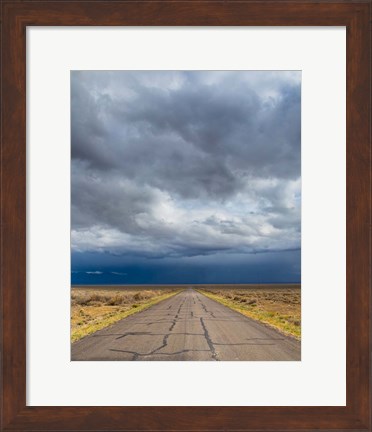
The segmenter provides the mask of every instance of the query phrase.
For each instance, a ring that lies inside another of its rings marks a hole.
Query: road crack
[[[204,322],[203,318],[200,318],[200,321],[204,332],[204,336],[206,340],[210,350],[212,354],[212,358],[217,361],[219,361],[214,345],[209,335],[208,331]]]
[[[201,303],[201,305],[205,312],[209,314],[214,318],[216,318],[213,312],[209,311],[205,305],[203,304],[205,303]]]

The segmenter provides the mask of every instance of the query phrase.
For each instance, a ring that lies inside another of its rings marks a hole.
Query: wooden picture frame
[[[64,1],[2,0],[2,161],[1,228],[2,240],[1,267],[2,315],[2,431],[42,430],[46,431],[71,430],[119,431],[140,430],[195,431],[242,430],[371,430],[371,309],[370,276],[371,255],[370,242],[371,202],[370,185],[371,163],[370,143],[371,93],[370,69],[371,49],[370,2],[348,0],[344,1],[266,1],[262,0],[224,1],[174,1],[170,0],[118,1],[86,1],[82,0]],[[347,406],[291,407],[134,407],[46,407],[26,406],[26,30],[27,26],[346,26],[347,30],[347,304]]]

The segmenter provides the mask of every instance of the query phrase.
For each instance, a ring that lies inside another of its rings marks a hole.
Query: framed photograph
[[[2,278],[2,430],[153,430],[158,431],[281,430],[371,430],[371,295],[370,289],[371,153],[370,149],[371,85],[370,2],[273,2],[73,1],[69,2],[7,1],[2,2],[2,186],[1,190]]]

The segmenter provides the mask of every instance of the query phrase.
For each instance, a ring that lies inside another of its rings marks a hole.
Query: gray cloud
[[[300,103],[300,72],[71,72],[72,196],[72,243],[74,250],[89,251],[99,250],[116,254],[128,254],[152,257],[209,255],[220,251],[245,252],[300,248]]]

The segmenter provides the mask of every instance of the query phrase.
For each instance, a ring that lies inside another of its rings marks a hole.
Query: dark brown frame
[[[2,193],[1,197],[2,213],[1,225],[2,243],[1,266],[2,300],[2,430],[65,431],[80,430],[121,430],[230,431],[287,430],[371,430],[371,388],[370,363],[371,357],[370,232],[371,210],[370,180],[371,166],[370,141],[371,94],[370,67],[371,52],[370,29],[371,2],[367,1],[339,0],[262,0],[222,1],[150,0],[138,1],[30,0],[20,1],[2,0]],[[26,79],[26,26],[42,26],[250,26],[347,26],[347,407],[82,407],[26,407]]]

